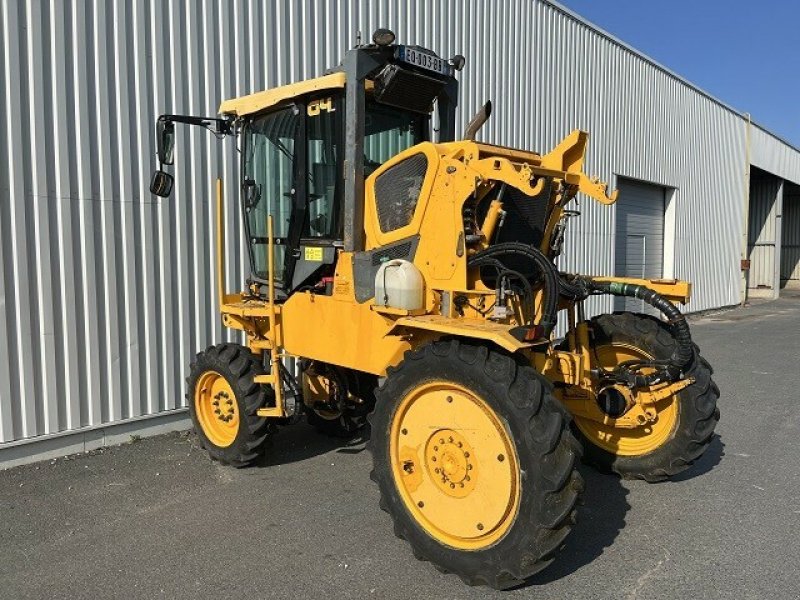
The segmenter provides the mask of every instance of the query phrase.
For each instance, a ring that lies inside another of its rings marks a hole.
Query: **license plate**
[[[417,67],[443,75],[451,75],[451,67],[446,59],[443,59],[432,54],[418,49],[406,46],[399,46],[397,50],[397,58],[401,61]]]

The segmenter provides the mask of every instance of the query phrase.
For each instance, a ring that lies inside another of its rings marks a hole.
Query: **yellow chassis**
[[[450,198],[490,193],[488,182],[505,182],[533,196],[538,192],[531,184],[532,175],[554,177],[603,203],[612,204],[617,195],[606,196],[606,185],[590,179],[580,171],[587,138],[584,132],[575,132],[546,156],[471,142],[458,142],[441,145],[425,143],[397,155],[374,174],[371,179],[412,152],[424,151],[436,177],[426,177],[420,196],[428,199],[427,206],[417,210],[413,222],[388,236],[376,228],[371,185],[367,185],[366,220],[368,250],[415,233],[436,243],[421,244],[415,260],[426,279],[426,307],[416,312],[377,306],[374,300],[359,304],[354,298],[353,253],[339,251],[331,296],[298,291],[281,304],[276,304],[273,284],[274,260],[273,223],[267,222],[269,287],[267,299],[248,293],[226,294],[223,285],[225,278],[223,201],[221,180],[217,180],[217,262],[218,298],[224,326],[246,332],[249,349],[258,356],[269,351],[271,365],[288,356],[303,357],[382,376],[390,366],[398,364],[406,351],[445,336],[477,340],[526,356],[532,366],[553,382],[564,383],[555,392],[573,414],[620,428],[640,427],[656,418],[651,405],[692,383],[691,379],[636,392],[622,389],[634,407],[619,419],[609,419],[594,402],[597,384],[591,375],[595,365],[587,322],[577,319],[582,307],[571,302],[558,307],[567,311],[569,322],[565,348],[557,349],[550,339],[524,343],[510,334],[512,323],[495,322],[472,310],[453,317],[452,297],[460,293],[478,301],[494,292],[466,279],[466,253],[456,251],[457,258],[442,258],[441,248],[458,247],[457,225],[462,205]],[[595,281],[627,283],[646,286],[673,302],[685,303],[691,295],[691,285],[683,281],[596,277]],[[287,416],[277,368],[269,374],[257,377],[255,382],[270,385],[275,389],[275,406],[260,409],[258,415],[273,419]],[[553,226],[563,211],[555,206],[543,245],[549,244]],[[483,227],[495,227],[500,209],[492,205]]]

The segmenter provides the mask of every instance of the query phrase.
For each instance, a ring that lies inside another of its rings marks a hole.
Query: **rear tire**
[[[372,478],[380,488],[380,507],[393,517],[395,534],[409,543],[416,558],[433,563],[440,571],[454,573],[469,585],[487,585],[499,589],[515,587],[548,565],[574,524],[575,505],[584,484],[575,467],[581,448],[569,430],[569,414],[551,394],[552,386],[531,367],[519,365],[510,357],[482,346],[451,340],[438,342],[408,352],[398,367],[389,369],[386,380],[377,393],[377,407],[371,418],[372,431],[369,446],[373,456]],[[491,512],[496,506],[505,507],[505,511]],[[475,423],[495,424],[481,428]],[[498,453],[497,447],[510,449]],[[510,490],[507,502],[504,490]]]
[[[186,398],[195,430],[202,444],[212,459],[237,467],[244,467],[257,460],[264,450],[272,428],[267,419],[256,414],[257,409],[268,406],[272,398],[272,389],[254,382],[254,377],[265,373],[259,359],[246,348],[236,344],[219,344],[197,354],[191,365],[187,385]]]
[[[324,398],[324,404],[331,404],[330,408],[322,408],[306,405],[306,421],[319,432],[328,436],[348,439],[357,435],[367,424],[367,416],[374,410],[375,404],[374,390],[377,385],[377,377],[315,361],[304,371],[304,396],[311,398],[313,395],[310,389],[308,378],[321,375],[330,382],[326,384],[327,397]]]
[[[715,427],[720,417],[717,401],[719,397],[719,389],[712,379],[712,369],[708,362],[699,355],[696,345],[694,360],[686,370],[686,375],[694,378],[695,382],[675,395],[671,402],[677,402],[677,420],[668,439],[652,451],[640,455],[628,456],[620,455],[598,445],[576,419],[573,427],[584,448],[584,461],[604,472],[615,473],[627,479],[643,479],[650,482],[662,481],[685,470],[706,451],[712,440]],[[593,346],[598,347],[615,344],[634,347],[657,359],[670,358],[676,346],[668,325],[651,316],[631,313],[617,313],[598,316],[591,320],[590,326],[593,333]],[[625,435],[626,430],[618,429],[621,435]]]

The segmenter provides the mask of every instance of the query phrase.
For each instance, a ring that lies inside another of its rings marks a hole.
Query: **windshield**
[[[253,274],[256,278],[266,279],[268,274],[267,253],[267,216],[273,215],[275,244],[275,281],[283,281],[285,248],[292,213],[294,178],[294,166],[295,146],[301,115],[294,106],[255,119],[244,129],[244,175],[242,195],[251,251]]]

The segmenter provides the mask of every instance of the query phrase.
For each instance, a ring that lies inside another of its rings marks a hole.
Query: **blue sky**
[[[738,110],[751,113],[755,121],[800,148],[800,3],[795,0],[693,0],[560,0],[562,4]]]

